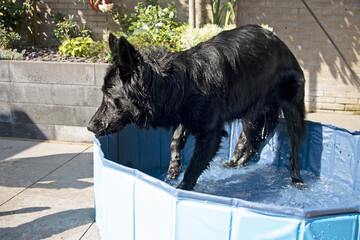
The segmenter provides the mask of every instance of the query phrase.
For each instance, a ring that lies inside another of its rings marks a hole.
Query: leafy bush
[[[111,61],[111,53],[109,47],[108,42],[104,41],[100,42],[94,41],[89,37],[79,37],[75,38],[71,38],[66,40],[59,46],[59,50],[60,54],[65,56],[82,57],[92,58],[93,62],[99,61],[106,62]]]
[[[12,50],[8,50],[1,46],[0,47],[0,60],[22,60],[24,59],[23,55],[25,54],[25,50],[19,53],[16,49]]]
[[[157,2],[156,0],[147,0],[147,1],[138,3],[134,13],[129,15],[123,14],[121,17],[121,23],[125,25],[126,27],[125,33],[121,33],[118,35],[125,35],[131,43],[137,47],[145,48],[153,48],[162,47],[173,52],[179,50],[177,44],[177,43],[180,38],[180,33],[184,27],[179,25],[181,24],[176,21],[176,8],[174,4],[169,4],[167,8],[162,8]],[[116,17],[119,21],[121,13]]]
[[[63,14],[59,13],[57,13],[51,16],[55,19],[54,22],[56,25],[54,30],[54,34],[57,39],[61,42],[63,42],[68,39],[72,38],[81,37],[85,38],[90,36],[91,32],[91,30],[84,25],[81,27],[75,22],[73,22],[74,15],[70,15],[66,18]]]
[[[15,47],[20,40],[21,40],[21,36],[17,33],[10,31],[8,31],[4,28],[2,23],[0,23],[0,46],[2,46],[6,48],[10,48]]]
[[[74,38],[71,38],[64,40],[62,44],[59,47],[59,51],[62,55],[67,56],[72,56],[76,57],[83,56],[88,56],[88,52],[91,47],[96,44],[90,37],[82,38],[84,37],[78,37]]]
[[[4,28],[8,31],[10,31],[17,25],[22,21],[25,21],[24,16],[25,10],[27,9],[27,5],[25,3],[23,4],[19,3],[19,1],[12,2],[14,1],[10,0],[0,0],[0,23],[2,23]]]
[[[88,50],[87,55],[88,53],[88,57],[92,58],[92,61],[95,62],[107,62],[111,61],[112,55],[111,57],[111,52],[110,50],[108,41],[104,41],[100,42],[94,42],[95,44],[91,46]]]
[[[191,29],[187,28],[182,31],[181,36],[179,42],[179,49],[184,50],[188,49],[200,43],[208,40],[223,31],[231,28],[228,26],[222,28],[217,25],[213,24],[208,24],[203,27],[204,28],[199,28]]]
[[[146,5],[139,3],[136,11],[136,15],[132,17],[132,21],[130,25],[129,30],[133,32],[134,35],[139,34],[149,32],[149,31],[160,30],[165,27],[172,29],[178,26],[180,24],[173,20],[176,18],[175,8],[176,9],[175,5],[172,2],[168,7],[163,9],[160,5]]]

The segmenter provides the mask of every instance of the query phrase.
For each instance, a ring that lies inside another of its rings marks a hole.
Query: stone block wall
[[[87,131],[86,127],[91,117],[99,106],[102,98],[101,87],[107,64],[87,64],[65,63],[49,63],[33,62],[11,61],[0,61],[0,136],[5,137],[17,137],[35,139],[48,139],[62,141],[92,142],[92,134]]]

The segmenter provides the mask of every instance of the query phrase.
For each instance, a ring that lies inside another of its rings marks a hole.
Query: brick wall
[[[273,27],[275,32],[290,48],[298,59],[305,73],[306,79],[306,105],[308,111],[343,112],[343,111],[360,112],[360,1],[356,0],[331,1],[325,0],[308,0],[304,2],[300,0],[291,0],[287,1],[277,0],[263,0],[259,1],[239,0],[239,8],[238,24],[260,23],[268,24]]]
[[[53,32],[54,27],[53,20],[50,16],[52,14],[61,13],[67,16],[69,14],[74,16],[74,20],[81,25],[84,24],[87,26],[91,27],[93,40],[101,40],[108,35],[108,30],[117,31],[121,30],[121,25],[108,14],[93,10],[90,5],[88,0],[63,0],[40,0],[38,3],[38,11],[40,12],[39,21],[39,27],[40,37],[39,35],[40,44],[44,45],[47,44],[54,45],[57,43],[54,37]],[[179,16],[178,21],[186,21],[187,19],[188,3],[184,0],[174,1]],[[138,3],[140,1],[126,0],[112,0],[112,3],[124,7],[128,13],[134,12],[134,8]],[[167,6],[170,1],[162,0],[157,1],[163,6]]]
[[[237,23],[242,24],[250,23],[255,24],[269,24],[280,38],[288,45],[298,59],[306,75],[306,105],[308,111],[343,112],[360,112],[360,64],[359,60],[360,50],[360,0],[352,0],[333,1],[325,0],[287,0],[238,0],[239,7]],[[113,21],[110,16],[99,11],[92,10],[87,0],[85,2],[74,0],[42,0],[39,4],[42,14],[41,20],[44,24],[40,25],[41,38],[45,44],[54,42],[52,31],[54,27],[48,14],[58,12],[75,15],[75,20],[92,27],[94,38],[98,40],[106,36],[108,29],[119,30],[120,26]],[[174,1],[177,7],[179,19],[183,21],[187,19],[187,0],[182,0]],[[125,5],[131,12],[138,1],[124,0],[113,0],[113,3]],[[166,5],[168,1],[160,0],[161,4]],[[209,17],[211,9],[208,5]]]

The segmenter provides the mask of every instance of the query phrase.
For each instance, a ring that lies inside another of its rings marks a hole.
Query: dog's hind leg
[[[181,172],[182,167],[181,164],[181,150],[184,148],[188,135],[182,124],[179,124],[175,130],[173,134],[170,147],[171,153],[171,158],[170,163],[167,174],[167,179],[177,179]]]
[[[188,190],[192,190],[196,184],[197,180],[203,171],[208,167],[210,162],[215,155],[219,148],[222,136],[222,129],[218,130],[199,135],[195,137],[196,140],[194,152],[185,172],[183,180],[180,183],[177,188]]]
[[[276,126],[278,114],[278,108],[274,107],[267,112],[262,113],[252,121],[242,119],[243,130],[240,135],[237,144],[236,144],[232,158],[223,165],[226,167],[242,167],[251,159],[254,154],[258,149],[260,143],[266,139],[269,134],[273,131]]]
[[[236,145],[234,151],[232,158],[228,161],[224,163],[224,167],[234,167],[241,166],[240,160],[246,153],[247,152],[251,152],[250,148],[252,148],[251,143],[250,136],[251,138],[250,133],[251,125],[248,124],[246,120],[242,119],[242,123],[243,129],[240,135]]]

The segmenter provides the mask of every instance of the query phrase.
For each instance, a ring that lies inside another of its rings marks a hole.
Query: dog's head
[[[88,130],[100,136],[101,135],[110,134],[120,130],[127,124],[133,122],[133,119],[138,118],[139,111],[129,96],[129,87],[133,74],[137,59],[136,60],[137,53],[134,47],[123,37],[117,38],[110,33],[109,40],[109,44],[112,55],[112,64],[108,69],[104,79],[104,85],[102,86],[103,98],[101,105],[88,124]]]

